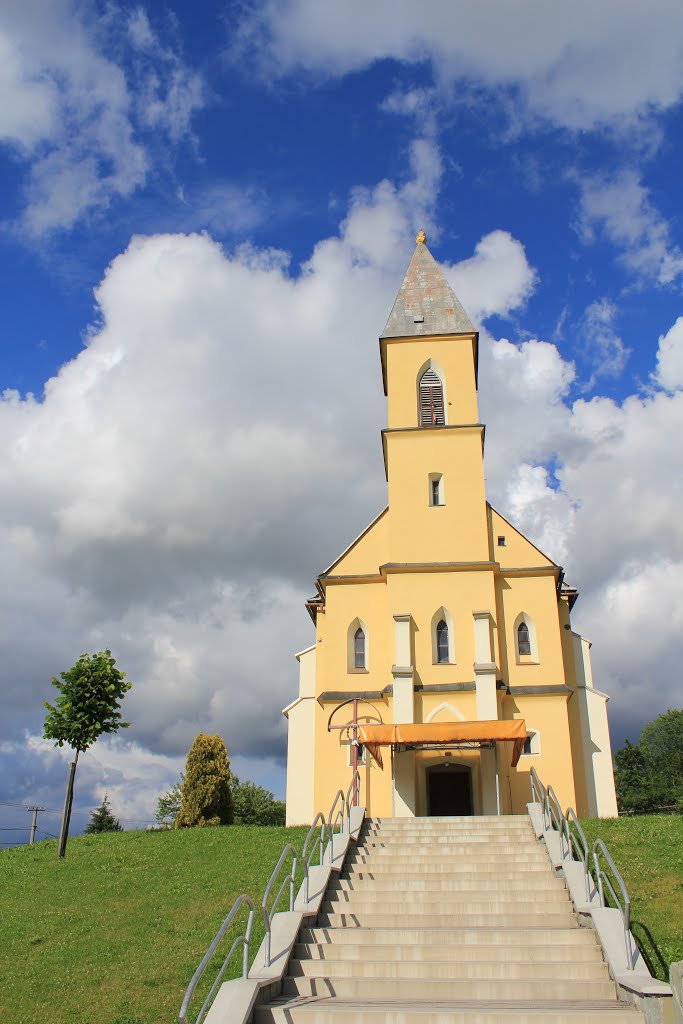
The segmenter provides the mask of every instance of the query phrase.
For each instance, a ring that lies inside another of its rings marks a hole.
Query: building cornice
[[[520,686],[507,686],[507,696],[541,696],[551,694],[561,694],[568,697],[573,692],[571,688],[564,684],[556,685]]]
[[[484,450],[486,428],[484,424],[478,423],[470,423],[466,424],[448,424],[431,426],[427,427],[418,425],[406,427],[385,428],[381,430],[382,447],[385,477],[388,481],[387,441],[388,435],[416,433],[428,437],[433,437],[437,432],[465,431],[473,432],[477,431],[481,433],[482,454]]]
[[[322,591],[329,584],[344,585],[362,583],[384,583],[389,575],[403,573],[430,573],[484,571],[492,572],[501,577],[517,577],[556,576],[561,570],[557,565],[502,568],[498,562],[487,560],[456,562],[392,562],[381,564],[377,573],[338,575],[323,575],[317,578]]]

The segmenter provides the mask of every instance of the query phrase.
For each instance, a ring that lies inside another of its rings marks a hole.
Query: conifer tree
[[[234,815],[228,754],[224,742],[218,734],[211,736],[201,733],[195,739],[188,753],[185,774],[181,790],[181,808],[176,820],[176,827],[229,825],[233,823]]]
[[[181,796],[182,784],[184,780],[184,775],[181,771],[179,780],[164,794],[158,798],[158,805],[155,817],[157,822],[161,825],[170,826],[174,824],[180,810],[181,804]]]
[[[92,834],[108,832],[117,832],[123,830],[121,825],[117,818],[113,815],[107,794],[106,793],[102,803],[91,815],[91,820],[85,829],[85,834]]]

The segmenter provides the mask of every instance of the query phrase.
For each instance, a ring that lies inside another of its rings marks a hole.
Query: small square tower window
[[[529,730],[528,733],[527,738],[524,743],[523,754],[528,755],[535,755],[540,754],[540,734],[536,731]]]
[[[497,539],[497,542],[498,546],[502,547],[506,546],[506,539],[505,535],[499,535]]]

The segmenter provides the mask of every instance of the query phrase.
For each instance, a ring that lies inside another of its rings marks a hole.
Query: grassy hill
[[[683,815],[644,815],[628,818],[581,821],[590,843],[599,836],[606,844],[624,880],[631,899],[631,929],[652,973],[662,980],[668,981],[668,968],[671,963],[683,960]]]
[[[0,852],[0,890],[4,907],[0,938],[0,1019],[6,1024],[152,1024],[176,1021],[184,991],[198,963],[237,895],[245,891],[260,902],[268,878],[286,841],[301,847],[307,828],[235,827],[158,832],[122,832],[70,839],[65,861],[57,861],[56,840]],[[263,934],[257,922],[255,949]]]
[[[4,906],[0,938],[0,1019],[6,1024],[170,1024],[175,1020],[184,990],[198,962],[236,896],[244,891],[259,899],[285,841],[301,846],[307,829],[237,827],[157,833],[129,832],[71,839],[65,862],[57,861],[55,841],[0,852],[0,889]],[[662,978],[667,964],[683,957],[683,817],[652,816],[608,822],[584,822],[590,838],[596,831],[604,837],[622,871],[633,900],[634,931]],[[255,949],[262,935],[257,931]]]

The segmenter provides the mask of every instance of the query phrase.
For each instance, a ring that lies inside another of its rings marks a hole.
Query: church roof
[[[472,333],[476,332],[467,314],[445,279],[443,272],[427,247],[425,234],[422,230],[417,237],[414,253],[381,338],[409,337],[413,336]]]

